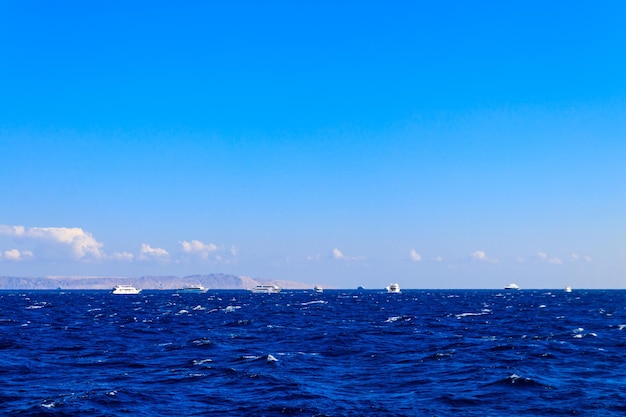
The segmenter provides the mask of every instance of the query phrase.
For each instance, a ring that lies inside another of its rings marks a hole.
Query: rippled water
[[[333,290],[319,294],[302,291],[266,295],[237,291],[211,291],[205,294],[175,294],[165,291],[147,291],[135,296],[115,296],[99,291],[35,292],[0,292],[0,410],[6,415],[152,416],[157,415],[186,416],[269,416],[280,415],[307,416],[486,416],[623,415],[626,411],[626,292],[622,291],[424,291],[410,290],[397,294]]]

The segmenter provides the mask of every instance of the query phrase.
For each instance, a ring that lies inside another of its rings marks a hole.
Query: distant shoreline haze
[[[182,288],[185,284],[199,284],[210,289],[250,289],[261,283],[272,283],[286,289],[306,289],[313,288],[313,284],[299,282],[279,280],[269,280],[229,274],[216,273],[204,275],[191,275],[182,277],[174,276],[156,276],[150,275],[138,277],[95,276],[54,276],[34,277],[0,276],[0,289],[9,290],[21,290],[72,289],[98,290],[109,289],[121,284],[127,284],[143,289],[161,289],[165,290]]]
[[[110,290],[119,285],[130,285],[143,290],[176,290],[188,285],[201,285],[211,290],[249,290],[260,284],[274,284],[285,290],[311,290],[320,283],[309,283],[276,279],[275,280],[220,273],[213,273],[209,274],[195,274],[182,277],[171,275],[147,275],[138,277],[116,276],[44,276],[40,277],[18,276],[0,276],[0,290]],[[510,291],[514,292],[517,290],[507,290],[503,287],[452,288],[444,287],[439,288],[433,287],[424,288],[420,287],[403,287],[400,291],[413,290],[437,291],[442,290],[475,290]],[[353,288],[349,287],[340,287],[321,283],[324,290],[334,289],[339,290],[354,289],[370,291],[375,290],[386,291],[385,285]],[[565,291],[565,287],[523,287],[522,290],[549,291]],[[594,291],[613,290],[621,290],[618,288],[573,288],[572,291],[590,290]]]

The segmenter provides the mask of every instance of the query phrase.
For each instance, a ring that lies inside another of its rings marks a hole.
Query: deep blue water
[[[404,290],[401,294],[333,290],[318,294],[302,291],[265,295],[239,291],[211,291],[205,294],[175,294],[165,291],[147,291],[135,296],[118,296],[96,291],[0,291],[0,414],[16,416],[54,415],[63,416],[366,416],[553,416],[557,415],[614,416],[626,414],[626,291],[502,291]]]

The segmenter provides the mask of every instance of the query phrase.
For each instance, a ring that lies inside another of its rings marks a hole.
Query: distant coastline
[[[268,280],[230,274],[215,273],[204,275],[200,274],[181,277],[177,276],[164,276],[150,275],[138,277],[98,276],[50,276],[36,277],[0,276],[0,290],[20,290],[75,289],[95,290],[110,289],[119,284],[127,284],[147,290],[154,289],[171,290],[180,288],[186,284],[199,284],[210,289],[250,289],[261,283],[272,283],[286,289],[307,289],[312,288],[313,284],[292,281],[276,280]]]

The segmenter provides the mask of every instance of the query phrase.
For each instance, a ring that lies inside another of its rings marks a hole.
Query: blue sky
[[[292,280],[345,288],[381,288],[393,281],[405,288],[499,288],[512,280],[525,288],[626,288],[626,35],[626,6],[619,2],[395,2],[136,2],[0,1],[0,275],[137,275],[227,272],[259,278]]]

